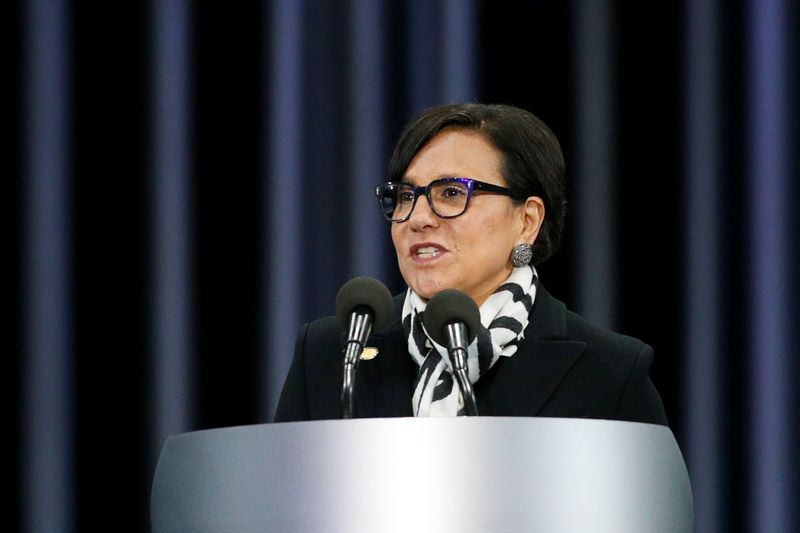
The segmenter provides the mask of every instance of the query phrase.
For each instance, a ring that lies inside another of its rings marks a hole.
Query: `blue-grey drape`
[[[12,445],[3,467],[11,530],[42,532],[103,530],[112,518],[126,517],[135,529],[147,530],[149,489],[158,453],[167,435],[196,429],[266,422],[272,417],[300,323],[332,313],[336,290],[352,276],[381,278],[394,293],[403,289],[388,232],[371,193],[383,179],[392,145],[407,119],[436,102],[477,101],[518,104],[543,117],[561,139],[567,161],[569,209],[562,250],[539,270],[550,291],[596,323],[642,338],[655,347],[654,377],[691,474],[698,532],[800,531],[800,424],[798,344],[798,225],[800,9],[790,0],[694,1],[665,6],[622,2],[421,1],[287,0],[211,5],[190,0],[158,0],[140,5],[14,0],[2,24],[13,82],[3,107],[7,143],[2,198],[4,245],[3,426]]]

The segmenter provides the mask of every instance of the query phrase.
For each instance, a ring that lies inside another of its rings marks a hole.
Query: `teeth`
[[[418,256],[426,258],[429,257],[433,257],[437,256],[440,252],[439,248],[431,247],[426,247],[424,248],[419,248],[416,252]]]

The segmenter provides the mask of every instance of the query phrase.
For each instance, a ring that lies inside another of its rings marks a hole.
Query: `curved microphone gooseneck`
[[[465,413],[469,416],[478,416],[477,406],[472,385],[468,377],[467,362],[467,348],[477,335],[481,324],[479,310],[472,298],[462,291],[455,289],[445,289],[432,297],[428,303],[424,312],[423,321],[426,330],[437,344],[448,347],[448,351],[465,405]]]
[[[368,277],[358,277],[350,280],[341,287],[336,298],[336,314],[348,327],[348,338],[344,353],[343,383],[341,397],[343,413],[343,418],[352,418],[354,414],[354,383],[359,360],[372,329],[381,330],[390,322],[392,306],[392,297],[386,286],[376,279]]]

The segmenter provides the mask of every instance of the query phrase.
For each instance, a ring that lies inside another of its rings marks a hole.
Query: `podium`
[[[371,533],[394,532],[456,532],[460,533],[545,532],[681,533],[693,531],[692,493],[686,466],[673,434],[667,427],[631,422],[557,418],[457,417],[360,419],[278,423],[197,431],[170,436],[164,444],[154,477],[151,496],[152,533],[192,532]]]

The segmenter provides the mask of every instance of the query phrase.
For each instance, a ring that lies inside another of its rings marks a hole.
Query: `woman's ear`
[[[543,200],[537,196],[531,196],[526,199],[524,204],[521,209],[522,227],[521,242],[533,244],[537,238],[545,217],[545,208]]]

